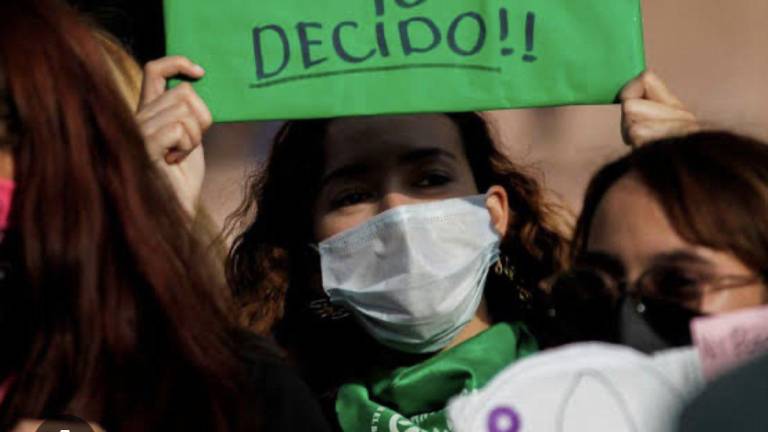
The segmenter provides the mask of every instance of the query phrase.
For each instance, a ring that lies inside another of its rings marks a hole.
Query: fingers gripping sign
[[[669,90],[661,79],[654,72],[646,71],[627,85],[620,94],[620,99],[622,103],[622,133],[625,143],[633,147],[641,146],[649,142],[667,137],[689,134],[701,130],[696,118],[674,94]]]
[[[168,178],[181,204],[191,216],[195,215],[205,171],[205,164],[202,143],[204,133],[212,124],[212,117],[208,108],[189,83],[184,83],[170,90],[166,89],[168,79],[175,76],[183,76],[195,79],[203,78],[205,72],[203,68],[184,57],[172,56],[150,62],[145,66],[143,83],[137,119],[147,147],[147,151],[151,159]]]

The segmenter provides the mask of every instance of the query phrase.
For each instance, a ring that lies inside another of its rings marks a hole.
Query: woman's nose
[[[379,204],[379,213],[401,206],[415,204],[422,202],[423,200],[408,195],[401,192],[389,192],[384,194]]]

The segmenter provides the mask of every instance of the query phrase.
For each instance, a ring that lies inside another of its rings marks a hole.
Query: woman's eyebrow
[[[618,269],[624,272],[624,265],[619,257],[613,254],[603,251],[587,251],[580,254],[575,258],[575,265],[598,266],[606,266]]]
[[[407,152],[398,157],[398,161],[404,163],[410,163],[419,162],[428,159],[448,158],[455,161],[459,158],[451,152],[438,147],[429,148],[419,149]]]
[[[430,160],[443,158],[455,161],[459,158],[451,152],[438,147],[433,147],[409,151],[402,154],[397,157],[399,163],[405,163],[409,164],[421,162],[425,160]],[[369,163],[354,163],[346,165],[342,165],[336,168],[329,170],[321,179],[320,186],[322,187],[335,180],[359,177],[371,171],[372,167]]]
[[[365,163],[352,163],[354,164],[343,165],[337,168],[332,169],[321,178],[320,185],[321,188],[333,181],[341,179],[354,178],[358,177],[370,171],[371,167]]]
[[[694,251],[686,249],[679,249],[654,255],[650,261],[654,264],[668,264],[675,263],[699,265],[710,265],[714,264],[710,260]]]

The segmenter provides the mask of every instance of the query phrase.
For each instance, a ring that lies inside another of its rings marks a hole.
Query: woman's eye
[[[651,290],[657,294],[667,298],[677,298],[683,300],[696,297],[699,293],[700,286],[705,277],[696,273],[691,272],[680,269],[667,269],[656,271],[650,279]]]
[[[431,173],[422,177],[416,184],[417,187],[431,187],[442,186],[452,181],[451,177],[447,175],[439,173]]]
[[[339,208],[352,206],[366,201],[371,198],[371,194],[367,192],[357,191],[352,192],[342,193],[336,198],[332,201],[332,208]]]

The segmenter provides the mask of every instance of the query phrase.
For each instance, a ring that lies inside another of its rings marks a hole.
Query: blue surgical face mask
[[[448,345],[472,319],[482,299],[484,286],[489,268],[499,257],[500,236],[493,227],[485,195],[398,207],[378,215],[362,225],[321,242],[319,246],[323,287],[333,303],[347,307],[371,335],[386,346],[410,353],[422,353],[438,351]]]

